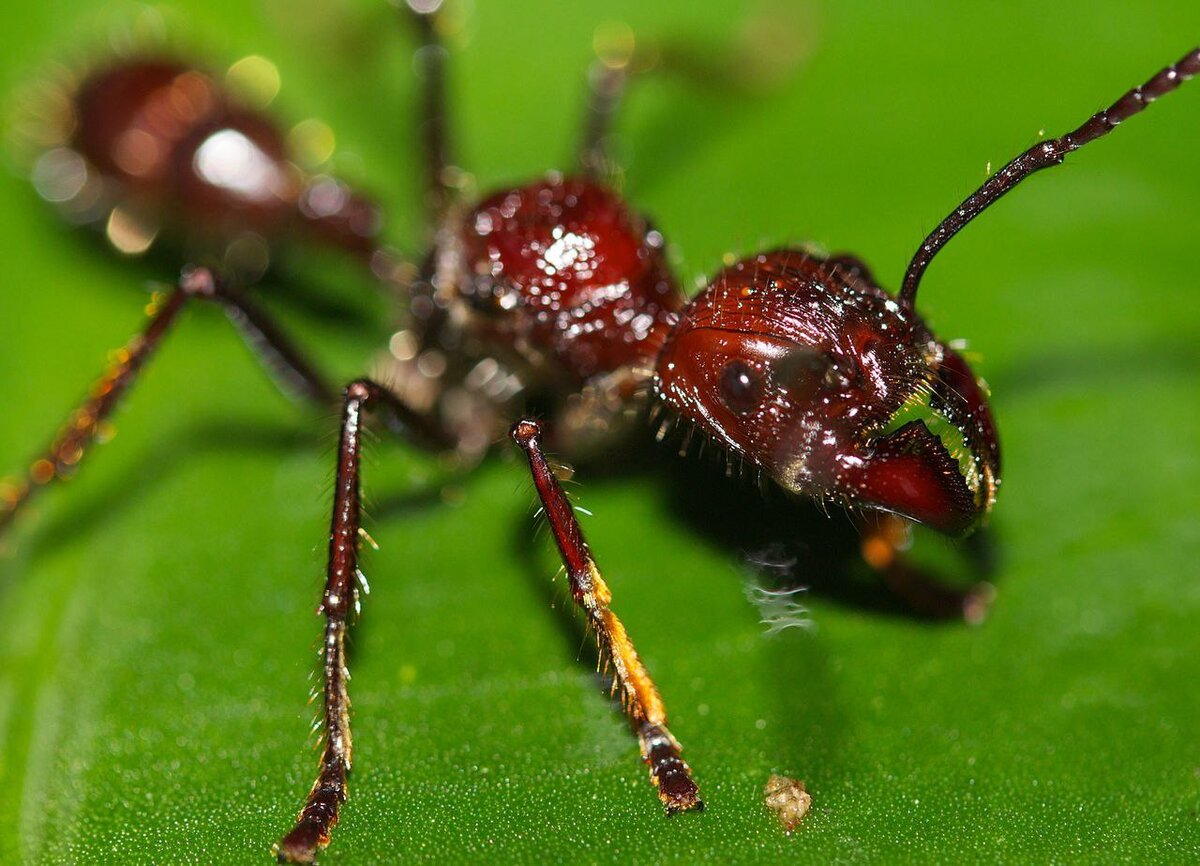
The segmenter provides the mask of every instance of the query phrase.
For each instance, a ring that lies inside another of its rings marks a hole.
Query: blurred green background
[[[1196,256],[1200,203],[1200,83],[1192,84],[1058,169],[1034,179],[965,232],[930,269],[920,306],[943,337],[967,336],[992,387],[1005,453],[1005,482],[992,524],[1000,597],[983,628],[929,624],[904,615],[881,590],[813,592],[805,599],[817,628],[769,636],[745,594],[744,551],[682,517],[656,471],[581,481],[587,531],[616,594],[616,604],[657,678],[710,807],[704,814],[664,820],[629,737],[578,651],[546,537],[533,541],[529,488],[511,455],[497,457],[443,498],[435,462],[386,442],[375,447],[365,478],[377,504],[366,568],[374,587],[353,645],[356,769],[343,821],[323,862],[659,860],[1184,861],[1200,858],[1199,653],[1200,315]],[[0,862],[260,862],[298,809],[316,766],[306,742],[335,422],[287,403],[262,377],[218,312],[203,308],[185,318],[120,416],[120,432],[70,485],[43,497],[0,552]],[[689,285],[731,252],[800,239],[858,252],[893,287],[921,236],[996,164],[1073,125],[1200,41],[1200,5],[1177,3],[837,3],[797,6],[808,51],[802,69],[756,98],[668,79],[640,81],[619,128],[629,196],[664,230]],[[411,249],[418,226],[410,39],[385,5],[364,0],[198,0],[164,4],[172,31],[217,65],[257,52],[279,64],[284,87],[273,109],[289,122],[316,115],[337,130],[341,169],[387,203],[392,240]],[[0,173],[0,472],[20,469],[140,320],[146,281],[172,278],[169,264],[117,259],[97,239],[62,226],[12,166]],[[567,164],[596,25],[621,19],[640,33],[717,47],[749,12],[734,2],[566,4],[477,2],[453,51],[452,92],[461,159],[485,189]],[[351,268],[297,252],[289,264],[335,305],[364,312],[367,324],[340,321],[269,287],[266,300],[341,380],[356,374],[388,333],[387,310]],[[0,93],[8,94],[58,57],[76,58],[137,7],[47,0],[0,9]],[[800,832],[784,838],[761,806],[761,788],[771,770],[806,779],[815,803]]]

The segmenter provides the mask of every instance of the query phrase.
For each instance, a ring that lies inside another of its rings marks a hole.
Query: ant
[[[984,603],[977,589],[958,594],[923,585],[900,558],[908,521],[957,537],[977,528],[993,507],[1000,480],[999,444],[984,388],[960,354],[933,334],[915,310],[919,282],[933,258],[959,230],[1032,173],[1050,167],[1200,72],[1200,49],[1193,50],[1066,135],[1038,143],[997,172],[948,215],[918,248],[895,296],[882,289],[859,258],[784,248],[749,256],[722,271],[688,302],[667,267],[664,238],[605,185],[606,139],[628,77],[626,68],[607,69],[596,78],[576,176],[555,175],[464,205],[454,193],[444,105],[444,52],[437,39],[436,8],[414,6],[411,17],[423,41],[425,182],[435,241],[410,291],[411,324],[393,340],[392,359],[380,377],[357,379],[344,388],[326,585],[322,594],[324,746],[319,773],[295,824],[275,849],[284,862],[312,862],[338,820],[352,758],[344,639],[359,596],[361,434],[366,413],[375,413],[403,437],[477,461],[505,428],[523,452],[568,576],[573,598],[595,631],[660,800],[668,814],[702,808],[701,794],[667,721],[664,703],[611,604],[613,598],[545,452],[587,453],[614,447],[647,417],[663,439],[678,424],[755,468],[786,492],[864,510],[863,557],[919,605],[975,617]],[[392,254],[378,247],[376,209],[334,180],[297,178],[266,118],[233,107],[214,80],[186,67],[146,59],[119,65],[90,79],[74,96],[80,125],[58,168],[84,173],[76,195],[98,180],[107,208],[135,207],[189,235],[188,243],[220,252],[223,269],[191,264],[49,447],[0,507],[2,529],[37,490],[75,471],[99,431],[185,306],[196,299],[220,303],[284,384],[319,403],[337,399],[322,375],[245,292],[252,270],[226,256],[246,233],[306,232],[357,255],[385,280],[396,279]],[[524,414],[526,405],[542,408],[548,421]]]

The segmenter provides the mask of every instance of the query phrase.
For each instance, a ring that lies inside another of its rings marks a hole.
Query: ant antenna
[[[1077,129],[1061,137],[1038,143],[1021,154],[993,175],[967,198],[928,235],[909,263],[899,296],[900,303],[909,310],[913,309],[919,283],[930,262],[955,234],[1024,179],[1038,170],[1063,163],[1066,155],[1111,132],[1119,123],[1140,112],[1158,98],[1172,91],[1200,72],[1200,47],[1193,49],[1176,63],[1162,70],[1144,84],[1129,91],[1108,108],[1097,113]]]

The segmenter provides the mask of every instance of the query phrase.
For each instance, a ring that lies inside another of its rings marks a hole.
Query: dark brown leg
[[[639,741],[643,758],[648,765],[651,779],[668,814],[702,807],[698,789],[681,754],[681,748],[668,729],[665,706],[623,625],[610,608],[611,593],[594,560],[573,511],[541,448],[541,426],[535,419],[523,419],[512,428],[512,438],[526,453],[536,488],[565,566],[574,600],[586,613],[589,623],[595,630],[603,657],[610,659],[615,670],[614,690],[620,689],[624,710]]]
[[[239,331],[247,344],[253,350],[282,391],[296,398],[324,405],[332,405],[337,398],[333,389],[273,321],[270,316],[248,297],[228,293],[218,289],[215,299],[223,303],[227,317]]]
[[[0,533],[4,530],[35,493],[53,481],[73,474],[87,451],[189,300],[196,299],[219,302],[285,390],[320,401],[333,402],[333,392],[304,360],[299,352],[279,331],[264,312],[247,300],[228,292],[206,268],[190,267],[184,269],[175,289],[163,300],[153,305],[146,327],[117,353],[113,362],[92,387],[85,402],[72,413],[43,456],[32,462],[25,478],[19,482],[0,485]]]
[[[422,83],[419,120],[423,142],[429,222],[435,229],[441,225],[443,214],[450,200],[449,179],[447,173],[450,157],[447,128],[445,75],[446,51],[437,32],[437,11],[441,5],[440,0],[408,0],[406,4],[421,43],[416,56]]]
[[[937,619],[961,619],[971,624],[978,624],[985,619],[995,594],[991,583],[981,582],[966,589],[958,589],[943,584],[906,561],[902,553],[911,545],[911,523],[897,515],[877,513],[863,517],[863,532],[860,551],[864,561],[879,573],[890,589],[907,603],[916,613]]]
[[[658,41],[637,35],[623,25],[616,25],[607,33],[597,32],[596,49],[599,56],[590,69],[587,111],[577,159],[579,172],[588,177],[612,181],[619,172],[608,152],[609,137],[631,78],[650,72],[678,76],[704,88],[753,94],[788,75],[808,53],[810,24],[801,17],[774,9],[746,18],[731,41],[715,50],[700,49],[690,44],[670,40]]]
[[[615,172],[608,153],[608,141],[616,114],[619,109],[629,76],[627,64],[601,60],[595,62],[589,73],[589,86],[586,116],[578,158],[579,171],[586,177],[604,180]]]
[[[383,387],[367,379],[359,379],[345,388],[332,518],[329,541],[327,579],[318,613],[325,617],[322,657],[324,711],[323,724],[324,746],[319,773],[292,830],[275,847],[280,862],[311,863],[330,840],[330,832],[338,820],[340,805],[345,801],[347,776],[352,763],[352,742],[349,721],[350,704],[346,684],[345,635],[350,614],[358,608],[359,581],[358,550],[361,506],[360,485],[361,431],[364,412],[396,404],[395,398]]]

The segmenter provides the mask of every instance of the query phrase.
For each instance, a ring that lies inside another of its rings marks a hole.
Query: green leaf
[[[509,448],[444,493],[438,463],[390,441],[374,445],[365,481],[376,504],[366,565],[373,587],[353,644],[355,765],[350,798],[324,862],[661,860],[1184,861],[1200,857],[1199,651],[1200,314],[1195,251],[1200,212],[1200,83],[1194,83],[1010,196],[964,232],[928,271],[920,308],[944,337],[966,335],[993,390],[1006,471],[991,529],[999,599],[984,626],[935,625],[907,616],[878,586],[831,581],[820,550],[842,523],[775,500],[773,525],[797,527],[789,542],[813,553],[794,565],[815,628],[770,636],[745,592],[753,517],[709,475],[689,476],[694,506],[683,508],[667,449],[619,474],[578,475],[586,528],[621,613],[658,682],[709,806],[704,813],[664,819],[622,720],[600,692],[545,535],[534,539],[530,489]],[[281,399],[216,311],[198,308],[180,323],[119,416],[119,435],[95,453],[76,480],[43,496],[4,542],[0,576],[0,862],[263,863],[311,784],[317,757],[308,732],[335,421]],[[620,125],[628,194],[672,241],[684,280],[715,270],[724,253],[805,240],[858,253],[893,288],[921,237],[986,174],[1037,139],[1069,128],[1184,52],[1200,35],[1200,6],[1180,3],[1049,5],[812,3],[801,13],[804,67],[755,97],[666,77],[639,82]],[[216,65],[256,52],[278,63],[284,86],[275,108],[289,124],[316,115],[336,130],[342,170],[386,203],[394,242],[420,248],[411,38],[383,2],[165,2],[169,29]],[[171,281],[178,262],[117,259],[96,236],[62,225],[14,168],[0,176],[0,471],[18,471],[54,430],[114,349],[140,324],[147,280]],[[475,5],[453,49],[453,109],[459,156],[484,190],[564,165],[575,139],[593,27],[615,18],[641,34],[718,47],[748,13],[740,4],[632,3],[578,7],[546,1]],[[294,286],[271,284],[261,297],[340,379],[353,377],[388,337],[389,312],[354,269],[295,250],[288,260],[313,295],[366,317],[354,325],[297,300]],[[9,95],[62,57],[74,65],[102,49],[111,22],[138,11],[50,0],[0,10],[0,90]],[[761,789],[772,771],[806,780],[814,807],[796,834],[784,837],[763,807]],[[959,551],[925,535],[919,544],[953,565]]]

